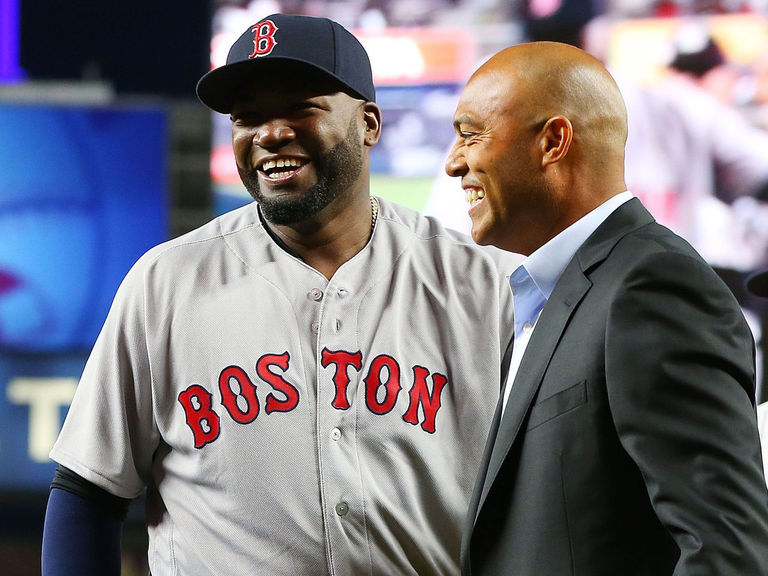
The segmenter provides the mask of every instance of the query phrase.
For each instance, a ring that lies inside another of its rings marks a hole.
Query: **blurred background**
[[[0,0],[0,512],[0,576],[39,575],[40,540],[48,487],[54,468],[47,455],[62,423],[80,373],[122,276],[143,251],[251,200],[238,180],[232,157],[228,117],[207,111],[193,95],[196,82],[205,71],[224,62],[229,45],[250,25],[274,11],[329,16],[355,32],[371,56],[384,123],[383,138],[372,154],[372,193],[434,215],[450,226],[468,232],[469,222],[460,185],[443,174],[444,159],[453,139],[452,116],[461,86],[478,64],[503,47],[528,40],[556,40],[578,45],[603,60],[615,76],[627,102],[630,124],[627,158],[627,184],[660,221],[684,236],[707,258],[739,298],[758,341],[758,397],[765,401],[762,334],[768,332],[765,303],[749,297],[743,289],[744,276],[768,263],[768,0],[674,1],[624,0],[353,0],[149,2]],[[132,505],[124,537],[124,575],[147,574],[142,502]]]

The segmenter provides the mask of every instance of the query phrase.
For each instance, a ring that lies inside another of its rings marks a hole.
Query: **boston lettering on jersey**
[[[221,404],[232,419],[241,424],[250,424],[260,415],[261,408],[256,386],[243,368],[229,365],[221,371],[218,381],[218,388]],[[409,405],[401,419],[412,425],[420,425],[425,432],[434,433],[436,429],[436,416],[441,404],[440,396],[448,378],[438,373],[431,374],[431,392],[427,380],[431,373],[426,367],[414,365],[412,385],[408,393]],[[402,388],[400,364],[390,356],[382,354],[374,358],[363,381],[366,405],[373,414],[384,415],[393,410]],[[217,439],[220,432],[220,417],[213,407],[213,394],[201,385],[194,384],[180,393],[178,399],[185,412],[186,421],[193,434],[195,447],[199,449]],[[285,373],[289,368],[290,354],[286,352],[282,354],[265,354],[256,363],[256,375],[273,388],[264,398],[264,410],[267,414],[292,411],[301,399],[298,389],[279,374],[271,370],[276,368]],[[362,352],[331,351],[326,348],[322,350],[321,365],[332,370],[335,393],[331,406],[338,410],[347,410],[350,406],[348,391],[350,380],[350,369],[360,372],[363,366]],[[419,421],[419,407],[423,413],[423,421]],[[383,388],[383,397],[378,393]]]

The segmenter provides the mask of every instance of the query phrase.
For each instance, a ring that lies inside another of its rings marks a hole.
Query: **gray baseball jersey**
[[[153,574],[211,575],[240,574],[360,576],[364,574],[407,575],[458,574],[460,532],[500,387],[500,359],[512,335],[511,293],[502,273],[514,269],[517,257],[480,249],[468,238],[446,231],[434,220],[381,200],[379,217],[370,243],[328,279],[276,245],[263,226],[254,203],[218,218],[202,228],[148,251],[125,277],[86,368],[51,458],[115,495],[132,499],[148,486],[147,519],[150,539],[149,562]]]

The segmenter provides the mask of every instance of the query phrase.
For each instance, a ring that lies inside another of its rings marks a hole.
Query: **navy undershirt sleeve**
[[[58,472],[50,492],[44,525],[42,549],[42,576],[119,576],[121,569],[120,547],[122,523],[129,501],[109,495],[65,468],[63,475]]]

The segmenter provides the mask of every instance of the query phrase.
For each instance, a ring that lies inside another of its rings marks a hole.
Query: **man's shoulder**
[[[216,241],[231,235],[254,228],[262,228],[255,201],[246,205],[215,217],[206,223],[167,242],[162,245],[166,248],[198,244],[212,241]]]
[[[651,257],[656,254],[663,253],[694,261],[700,264],[706,264],[705,260],[691,244],[681,235],[656,221],[652,221],[646,225],[630,232],[618,243],[618,252],[633,252],[637,258],[647,255]]]
[[[661,252],[672,252],[700,259],[700,255],[695,250],[683,237],[656,221],[646,207],[635,197],[618,207],[603,221],[578,250],[577,253],[583,264],[589,266],[591,261],[606,259],[611,260],[626,260],[631,255],[634,262],[644,254],[651,254]],[[624,265],[632,263],[628,260]]]
[[[216,217],[199,227],[155,246],[143,254],[134,267],[142,270],[155,269],[165,269],[177,271],[182,268],[195,267],[196,263],[208,260],[216,255],[236,257],[237,251],[233,248],[238,241],[238,235],[245,234],[259,238],[266,237],[254,203],[247,205]]]
[[[621,285],[624,293],[651,291],[660,293],[671,292],[697,294],[702,297],[717,298],[721,309],[739,310],[739,305],[730,289],[701,254],[682,236],[654,220],[619,237],[605,259],[605,265],[601,265],[591,277],[612,278],[611,284]]]

